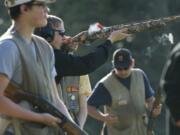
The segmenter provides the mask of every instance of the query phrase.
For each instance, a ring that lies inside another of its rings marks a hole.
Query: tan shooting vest
[[[146,135],[146,127],[143,118],[144,114],[146,113],[145,108],[145,93],[144,82],[142,72],[138,69],[132,69],[130,84],[130,90],[127,89],[117,78],[114,74],[113,72],[112,72],[106,76],[106,77],[101,80],[102,82],[109,92],[112,98],[112,104],[110,107],[106,106],[106,111],[111,114],[118,116],[119,120],[119,122],[111,125],[107,125],[108,127],[108,135]]]
[[[22,84],[19,86],[22,90],[29,91],[34,94],[42,97],[55,104],[56,106],[56,101],[53,100],[55,96],[53,90],[52,80],[51,69],[52,68],[50,62],[51,60],[50,55],[51,57],[51,52],[49,44],[46,41],[39,37],[35,36],[33,36],[33,42],[35,43],[36,53],[37,59],[35,60],[33,56],[30,48],[24,40],[17,32],[9,30],[9,31],[2,36],[1,40],[5,39],[9,39],[14,41],[17,46],[18,49],[20,54],[22,64],[23,80]],[[40,124],[31,122],[8,118],[5,116],[1,116],[0,119],[0,125],[2,125],[1,130],[1,135],[3,135],[3,133],[6,129],[9,124],[13,125],[13,126],[15,130],[15,135],[59,135],[59,129],[57,128],[48,127],[45,125]],[[29,109],[33,110],[32,106],[28,103],[26,102],[22,102],[21,105]]]

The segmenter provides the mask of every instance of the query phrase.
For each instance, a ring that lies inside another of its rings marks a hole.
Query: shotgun
[[[131,34],[132,34],[149,30],[151,30],[163,27],[164,26],[168,23],[176,20],[180,19],[180,15],[175,15],[177,16],[170,16],[162,18],[155,19],[151,19],[144,21],[136,23],[138,22],[136,22],[128,24],[112,25],[114,26],[105,27],[98,23],[95,24],[97,28],[94,31],[90,32],[88,31],[90,30],[80,32],[79,34],[75,35],[72,39],[72,44],[80,45],[92,42],[98,39],[105,39],[109,36],[112,31],[125,29],[126,27],[127,31],[126,33]]]
[[[76,124],[74,123],[70,120],[61,112],[52,104],[43,98],[39,97],[28,92],[28,93],[20,89],[18,89],[12,85],[10,84],[5,91],[5,96],[6,96],[12,100],[12,101],[16,102],[20,102],[22,100],[28,101],[30,103],[34,106],[36,107],[43,112],[46,112],[53,115],[54,116],[60,118],[62,122],[59,125],[59,127],[66,131],[68,135],[88,135],[85,131],[80,129],[80,127]]]

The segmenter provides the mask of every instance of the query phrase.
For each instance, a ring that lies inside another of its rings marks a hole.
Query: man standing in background
[[[108,135],[146,135],[147,133],[146,125],[147,121],[146,107],[150,112],[154,101],[154,92],[145,73],[140,69],[134,67],[135,61],[130,51],[127,49],[122,48],[115,51],[113,55],[113,70],[107,75],[99,81],[96,85],[92,94],[88,100],[88,111],[89,115],[100,121],[104,122],[107,126]],[[160,105],[152,111],[154,116],[159,115],[161,110],[161,106]],[[106,114],[98,110],[99,106],[105,106],[106,110]]]

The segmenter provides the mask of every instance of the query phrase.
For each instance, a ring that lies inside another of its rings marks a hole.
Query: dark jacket
[[[174,120],[180,120],[180,44],[178,44],[172,51],[168,60],[164,68],[162,78],[162,86],[166,94],[166,103],[169,109]]]
[[[84,56],[76,56],[69,54],[66,53],[61,50],[58,50],[54,49],[55,57],[55,61],[56,59],[55,65],[57,73],[56,82],[60,82],[58,81],[64,76],[77,76],[87,74],[94,71],[95,70],[103,64],[105,63],[108,58],[110,50],[110,48],[112,48],[111,42],[108,39],[106,42],[97,47],[97,48],[95,51]]]

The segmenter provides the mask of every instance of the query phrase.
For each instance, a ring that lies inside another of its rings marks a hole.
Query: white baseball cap
[[[4,3],[5,6],[9,8],[22,4],[25,3],[27,3],[32,1],[37,2],[35,1],[39,2],[52,3],[56,1],[57,0],[5,0]]]

